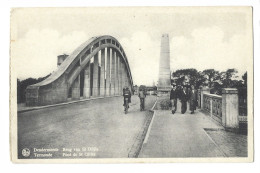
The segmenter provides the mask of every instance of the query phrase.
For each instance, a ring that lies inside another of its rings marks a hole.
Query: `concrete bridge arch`
[[[127,57],[120,43],[112,36],[105,35],[103,36],[93,37],[81,45],[70,55],[64,58],[65,60],[58,58],[60,65],[48,78],[41,82],[27,87],[26,92],[26,106],[40,106],[60,103],[75,100],[100,97],[108,97],[122,95],[122,90],[124,86],[128,86],[133,91],[133,81]]]

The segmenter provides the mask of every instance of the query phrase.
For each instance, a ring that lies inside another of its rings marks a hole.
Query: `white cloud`
[[[220,28],[216,27],[207,28],[200,28],[194,29],[192,33],[191,32],[192,37],[173,37],[170,44],[171,48],[171,68],[175,70],[183,68],[195,68],[199,70],[205,70],[203,69],[213,68],[217,70],[225,70],[229,68],[235,68],[239,71],[245,72],[249,66],[247,61],[250,57],[250,50],[247,46],[248,42],[246,35],[235,35],[228,40],[224,40],[224,32]]]
[[[156,82],[158,77],[159,61],[160,46],[160,42],[156,42],[150,38],[152,37],[145,32],[139,31],[133,34],[130,38],[122,38],[120,41],[127,55],[131,70],[134,81],[134,84],[141,85],[141,84],[148,85],[152,85],[154,80],[154,82]]]
[[[68,35],[60,35],[58,31],[54,30],[46,29],[41,30],[31,29],[26,34],[23,38],[16,41],[13,45],[12,57],[14,57],[14,65],[16,69],[18,79],[24,79],[30,77],[39,78],[37,77],[42,77],[56,70],[57,66],[57,56],[61,54],[65,53],[69,54],[81,44],[88,39],[85,33],[77,31],[75,31]]]

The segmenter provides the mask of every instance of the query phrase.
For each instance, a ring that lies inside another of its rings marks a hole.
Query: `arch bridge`
[[[122,95],[123,86],[128,86],[132,92],[133,90],[133,82],[131,73],[126,54],[125,53],[120,43],[113,36],[101,36],[97,37],[93,37],[78,47],[70,56],[58,57],[58,63],[60,65],[48,78],[41,82],[27,87],[26,92],[26,106],[40,106],[60,103],[72,100],[76,100],[101,97],[108,97]]]

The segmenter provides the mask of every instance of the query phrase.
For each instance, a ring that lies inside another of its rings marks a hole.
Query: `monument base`
[[[168,87],[157,87],[157,96],[160,96],[169,95],[171,90],[171,86],[166,86]]]

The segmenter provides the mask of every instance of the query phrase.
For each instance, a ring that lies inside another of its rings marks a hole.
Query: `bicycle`
[[[124,110],[126,115],[128,113],[129,105],[129,98],[127,97],[123,98],[125,99]]]
[[[145,109],[144,98],[140,98],[140,111],[143,111]]]

